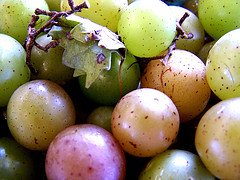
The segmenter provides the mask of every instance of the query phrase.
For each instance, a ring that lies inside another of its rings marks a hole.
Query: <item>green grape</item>
[[[49,7],[49,11],[50,10],[60,11],[60,8],[61,0],[45,0],[47,3]]]
[[[240,27],[240,4],[239,0],[220,0],[222,1],[216,0],[199,0],[198,7],[198,15],[201,22],[204,28],[209,35],[218,40],[221,36],[230,31]]]
[[[192,12],[191,11],[179,6],[169,6],[172,11],[176,16],[178,21],[182,18],[185,13],[188,13],[189,15],[190,16],[186,18],[182,24],[182,28],[187,34],[192,32],[193,36],[191,39],[183,38],[179,38],[179,39],[176,43],[176,48],[179,49],[187,50],[195,54],[197,53],[204,44],[205,38],[205,34],[204,29],[199,20],[197,16]]]
[[[216,40],[214,41],[212,41],[205,44],[204,45],[198,52],[197,55],[205,64],[210,50],[213,46],[215,44]]]
[[[90,20],[103,26],[105,26],[114,32],[118,31],[117,30],[117,24],[123,9],[128,6],[128,1],[126,0],[100,0],[102,1],[96,0],[88,0],[89,4],[90,4],[90,8],[86,9],[83,9],[81,12],[77,13],[79,16],[90,19]],[[61,5],[61,10],[63,11],[70,10],[70,8],[68,4],[68,0],[62,0]],[[84,0],[75,0],[74,2],[76,5],[84,2]]]
[[[47,3],[43,0],[35,0],[34,2],[31,0],[1,0],[0,3],[0,10],[1,14],[0,23],[0,33],[8,34],[17,40],[22,44],[26,38],[27,34],[27,27],[31,20],[32,14],[34,14],[35,9],[38,8],[46,10],[49,10]],[[40,18],[37,23],[37,27],[41,27],[39,26],[44,23],[43,22],[47,21],[48,17],[46,16],[42,16],[41,14]]]
[[[20,43],[16,40],[13,38],[9,36],[4,34],[0,34],[0,107],[6,106],[12,93],[22,84],[30,80],[30,72],[25,62],[26,57],[26,53],[24,49]]]
[[[152,57],[157,56],[163,51],[167,49],[172,42],[175,36],[176,32],[176,19],[174,15],[169,8],[164,2],[156,0],[148,1],[140,0],[142,1],[135,1],[128,6],[123,12],[120,18],[118,25],[118,33],[121,37],[127,48],[132,54],[138,57]]]
[[[72,79],[73,79],[73,69],[63,65],[62,60],[62,56],[64,49],[60,46],[58,46],[54,48],[50,48],[47,53],[45,51],[41,50],[35,46],[34,46],[32,50],[31,59],[32,64],[37,71],[37,72],[36,76],[35,74],[32,75],[32,79],[46,79],[50,80],[59,84],[64,84],[68,81]],[[44,47],[53,40],[52,39],[51,37],[46,35],[43,35],[39,37],[36,40],[37,43]]]
[[[112,106],[100,106],[96,108],[89,114],[89,115],[87,119],[87,123],[94,124],[99,126],[105,129],[110,132],[111,132],[111,119],[113,108]]]
[[[240,46],[239,48],[240,40],[240,28],[229,32],[220,38],[214,45],[209,52],[206,64],[206,74],[208,83],[213,92],[221,99],[228,99],[234,97],[240,97],[240,85],[239,87],[240,81]]]
[[[197,179],[213,180],[215,179],[213,175],[209,172],[203,164],[200,158],[196,155],[191,152],[183,150],[173,149],[171,150],[166,150],[166,151],[155,156],[149,161],[147,165],[142,171],[139,177],[139,180],[154,179],[169,179],[173,180],[186,179],[184,180]]]
[[[196,15],[198,15],[198,0],[186,0],[183,5],[183,7],[189,9],[191,11]]]
[[[16,142],[13,138],[1,137],[0,140],[0,173],[1,179],[15,180],[18,179],[30,180],[36,178],[36,171],[35,167],[34,160],[32,157],[32,155],[29,150],[25,148]]]

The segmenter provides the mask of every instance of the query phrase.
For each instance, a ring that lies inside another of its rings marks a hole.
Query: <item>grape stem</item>
[[[80,12],[84,8],[89,8],[89,3],[86,1],[79,5],[74,6],[74,0],[68,0],[68,5],[70,6],[71,10],[65,12],[65,11],[60,12],[54,11],[48,11],[42,10],[38,8],[35,10],[35,14],[32,15],[32,18],[28,26],[27,30],[28,34],[24,43],[23,47],[25,48],[26,54],[26,62],[32,74],[37,74],[37,71],[33,66],[31,62],[31,53],[33,46],[35,46],[42,50],[46,52],[51,48],[52,48],[56,47],[59,43],[60,42],[56,40],[52,41],[44,47],[39,44],[36,42],[36,38],[42,33],[47,31],[52,28],[52,26],[58,24],[58,19],[62,17],[66,17],[76,12]],[[50,18],[43,26],[38,29],[35,28],[36,24],[39,19],[39,15],[45,15],[50,17]]]
[[[186,33],[182,27],[182,23],[184,22],[187,17],[189,17],[189,13],[185,12],[185,13],[177,23],[176,26],[177,34],[174,39],[172,43],[169,47],[168,49],[168,53],[161,58],[162,59],[162,63],[165,65],[167,64],[168,60],[170,57],[172,53],[172,51],[176,49],[176,43],[178,39],[179,41],[179,37],[189,39],[193,38],[193,34],[191,33]]]

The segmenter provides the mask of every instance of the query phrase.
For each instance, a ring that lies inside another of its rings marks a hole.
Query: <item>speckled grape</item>
[[[126,0],[100,0],[102,1],[96,0],[88,0],[90,7],[87,9],[83,9],[81,12],[77,13],[79,16],[90,19],[90,20],[103,26],[105,26],[114,32],[118,31],[117,30],[117,27],[118,21],[123,10],[128,5],[128,1]],[[61,5],[61,11],[70,10],[70,8],[68,4],[68,0],[62,0]],[[74,2],[76,5],[84,2],[84,0],[75,0]]]
[[[235,30],[231,31],[220,38],[214,45],[209,52],[206,64],[206,74],[208,83],[213,92],[221,99],[226,99],[234,97],[239,97],[240,95],[240,66],[240,28]]]
[[[240,13],[239,8],[240,10],[240,4],[239,0],[220,0],[222,1],[216,0],[199,0],[198,7],[198,15],[201,22],[204,28],[209,35],[216,39],[218,39],[226,33],[232,30],[236,29],[240,27]]]
[[[58,133],[67,127],[75,123],[75,109],[72,101],[69,96],[62,87],[57,84],[47,80],[33,80],[22,85],[14,92],[9,101],[7,108],[7,123],[11,133],[18,143],[27,148],[33,150],[46,150],[53,139]]]
[[[30,72],[25,62],[26,58],[26,53],[24,49],[20,43],[16,40],[13,38],[9,36],[4,34],[0,34],[0,107],[2,107],[6,106],[12,93],[21,85],[26,82],[29,81],[30,77]]]
[[[112,114],[112,122],[111,126],[112,132],[114,136],[120,143],[124,150],[128,153],[138,157],[150,157],[162,152],[166,150],[174,141],[178,133],[180,123],[179,118],[179,114],[176,107],[170,98],[166,95],[160,91],[149,88],[143,88],[132,91],[124,96],[122,98],[115,107]]]
[[[195,141],[195,145],[198,153],[200,157],[204,164],[211,173],[219,179],[240,179],[240,173],[239,169],[240,165],[240,148],[239,144],[240,134],[240,113],[239,109],[240,105],[240,97],[225,100],[221,101],[213,106],[204,114],[199,123],[196,130]]]
[[[153,88],[161,91],[168,95],[173,101],[178,109],[182,123],[191,120],[202,112],[206,106],[209,100],[211,92],[210,88],[207,82],[206,75],[206,68],[204,64],[197,56],[190,52],[185,50],[173,50],[171,56],[165,65],[159,59],[150,61],[145,69],[141,79],[141,87]]]
[[[176,16],[178,21],[182,18],[185,13],[188,13],[189,16],[185,19],[181,26],[182,26],[183,30],[188,34],[190,33],[194,36],[193,37],[189,39],[180,37],[179,40],[176,41],[176,48],[178,49],[182,49],[187,50],[195,54],[199,51],[204,44],[205,40],[205,34],[204,29],[197,16],[192,12],[191,11],[179,6],[169,6],[172,11]]]
[[[27,34],[27,30],[28,24],[29,24],[36,8],[39,8],[45,10],[49,10],[48,6],[45,0],[35,0],[33,4],[33,0],[1,0],[0,3],[0,10],[1,14],[0,23],[0,33],[8,34],[9,35],[16,39],[22,44],[23,44],[26,38]],[[42,24],[48,20],[48,16],[40,16],[40,18],[37,23],[37,28],[39,28],[41,24]]]
[[[128,6],[123,12],[120,18],[118,25],[118,33],[125,44],[126,48],[134,55],[138,57],[154,57],[159,55],[163,51],[167,49],[172,42],[175,36],[176,32],[176,18],[169,8],[165,3],[161,1],[155,0],[147,1],[142,0],[138,1],[135,1]]]

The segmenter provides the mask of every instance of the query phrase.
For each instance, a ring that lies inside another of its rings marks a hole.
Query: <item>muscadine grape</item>
[[[121,98],[121,99],[118,103],[114,108],[112,115],[111,129],[114,136],[120,143],[124,150],[130,154],[135,156],[142,157],[148,157],[153,156],[166,150],[174,141],[178,133],[180,121],[179,120],[179,115],[176,107],[170,98],[166,95],[160,91],[149,88],[142,88],[130,92]]]
[[[117,27],[118,21],[123,10],[128,5],[128,1],[126,0],[100,0],[102,1],[96,0],[88,0],[90,7],[87,9],[82,9],[82,11],[76,14],[82,17],[90,19],[90,20],[103,26],[105,26],[114,32],[118,31],[117,30]],[[70,8],[68,4],[68,0],[62,0],[61,5],[61,10],[63,11],[70,10]],[[76,5],[84,2],[84,0],[75,0],[74,2]]]
[[[54,48],[51,48],[46,52],[40,49],[35,46],[33,46],[31,54],[31,62],[34,67],[37,71],[37,74],[32,74],[31,78],[34,79],[45,79],[50,80],[59,84],[64,84],[68,81],[72,79],[73,79],[73,75],[74,69],[70,68],[66,66],[62,63],[62,57],[64,50],[61,46],[58,46]],[[36,39],[37,43],[44,47],[52,41],[51,37],[45,34],[46,35],[42,35]]]
[[[42,9],[45,10],[49,10],[48,6],[45,0],[35,0],[34,2],[31,0],[1,0],[0,3],[0,10],[1,14],[0,23],[0,33],[8,34],[17,40],[22,44],[23,44],[25,39],[26,39],[27,34],[27,30],[28,24],[29,24],[36,8]],[[37,28],[41,26],[41,24],[42,24],[48,20],[48,16],[39,15],[40,19],[37,22]]]
[[[134,55],[140,57],[152,57],[157,56],[163,51],[167,49],[172,42],[176,34],[176,18],[169,8],[164,2],[157,0],[146,1],[142,0],[138,0],[130,4],[123,12],[120,18],[118,25],[118,33],[121,37],[127,49]]]
[[[144,168],[139,177],[139,180],[154,179],[169,179],[173,180],[186,179],[190,180],[191,179],[204,179],[213,180],[215,179],[213,175],[208,171],[198,156],[188,151],[175,149],[176,150],[172,149],[173,150],[168,150],[164,152],[157,155],[150,160],[145,168]]]
[[[178,109],[180,116],[180,121],[185,122],[191,120],[202,112],[206,106],[208,102],[210,97],[211,91],[207,82],[206,75],[206,68],[204,64],[197,56],[190,52],[185,50],[179,50],[177,49],[172,51],[172,53],[166,64],[163,64],[160,59],[150,61],[145,69],[141,78],[141,87],[153,88],[163,92],[171,98],[175,104]]]
[[[211,36],[216,39],[218,39],[226,33],[232,30],[236,29],[240,27],[240,13],[239,8],[240,10],[240,4],[239,0],[220,0],[222,1],[216,0],[199,0],[198,7],[198,14],[200,21],[202,24],[207,33]]]
[[[65,129],[58,134],[51,143],[47,151],[46,157],[45,166],[46,175],[48,179],[83,179],[94,180],[98,179],[115,180],[124,180],[126,175],[126,166],[125,155],[122,149],[117,140],[113,137],[111,133],[100,127],[95,125],[89,124],[81,124],[77,125],[71,126]]]
[[[240,173],[239,169],[240,163],[240,148],[239,144],[240,134],[240,113],[239,109],[240,105],[240,97],[225,100],[221,101],[210,108],[201,118],[196,130],[195,139],[195,143],[196,149],[200,157],[204,164],[211,173],[219,179],[240,179]]]
[[[215,44],[216,40],[214,41],[212,41],[205,44],[204,45],[198,52],[197,55],[205,64],[210,50],[213,46]]]
[[[180,39],[176,41],[176,48],[179,49],[187,50],[195,54],[197,53],[204,44],[205,38],[205,34],[204,29],[199,20],[197,16],[192,12],[191,11],[179,6],[169,6],[172,11],[176,16],[178,21],[182,18],[185,13],[188,13],[189,15],[184,21],[181,26],[182,26],[183,30],[188,34],[190,33],[194,36],[193,37],[189,39],[185,38],[178,38]]]
[[[112,106],[100,106],[96,108],[89,114],[89,116],[87,118],[87,123],[94,124],[99,126],[105,129],[110,132],[111,132],[111,119],[113,108]]]
[[[27,148],[33,150],[46,150],[53,139],[58,133],[67,127],[75,123],[75,109],[72,101],[69,96],[62,87],[55,83],[51,81],[47,80],[33,80],[22,85],[17,89],[14,92],[9,101],[7,108],[7,122],[9,129],[11,133],[18,143]]]
[[[59,11],[60,11],[60,7],[61,3],[62,0],[45,0],[47,3],[49,7],[49,10],[54,11],[52,10]]]
[[[30,151],[22,146],[18,143],[12,138],[6,137],[1,137],[0,140],[0,165],[1,163],[0,169],[0,173],[1,179],[6,179],[10,180],[17,179],[23,179],[28,180],[37,178],[36,177],[36,171],[35,167],[34,160],[31,155],[31,151]]]
[[[21,85],[30,80],[30,72],[25,62],[26,58],[26,53],[24,49],[20,43],[16,40],[13,38],[9,36],[4,34],[0,34],[0,107],[6,106],[12,93]]]
[[[191,11],[196,15],[198,16],[198,0],[186,0],[183,5],[183,7]]]
[[[213,92],[221,99],[226,99],[240,96],[240,85],[239,87],[240,81],[240,60],[239,62],[240,56],[240,28],[229,32],[223,36],[214,44],[209,53],[206,63],[206,74],[208,83]]]

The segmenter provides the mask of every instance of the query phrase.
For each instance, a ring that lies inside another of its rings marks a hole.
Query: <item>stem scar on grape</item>
[[[59,43],[59,41],[55,40],[51,42],[45,46],[44,47],[39,44],[36,42],[36,38],[43,32],[45,32],[52,28],[52,26],[58,24],[58,19],[62,17],[66,17],[76,12],[80,12],[84,8],[89,8],[89,3],[85,0],[82,4],[74,6],[74,0],[68,0],[68,3],[71,9],[72,10],[59,12],[55,11],[48,11],[42,10],[38,8],[35,10],[35,14],[32,15],[32,18],[28,26],[27,30],[28,34],[25,41],[23,46],[24,46],[26,53],[26,63],[33,74],[37,74],[37,71],[33,66],[31,63],[31,53],[33,46],[35,46],[42,50],[46,52],[48,51],[48,49],[56,47]],[[39,19],[39,15],[45,15],[50,17],[50,18],[43,26],[38,29],[35,28],[36,24]]]

